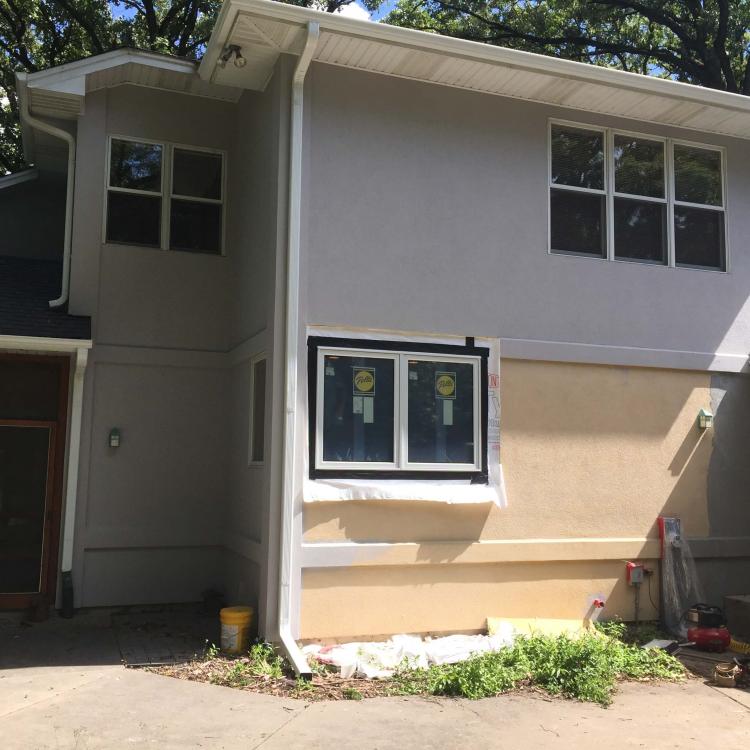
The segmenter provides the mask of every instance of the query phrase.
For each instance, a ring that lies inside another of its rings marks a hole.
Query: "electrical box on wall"
[[[644,564],[632,562],[627,562],[626,567],[627,583],[632,586],[637,586],[642,584],[644,580]]]

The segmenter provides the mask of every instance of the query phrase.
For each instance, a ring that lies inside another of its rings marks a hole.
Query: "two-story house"
[[[197,600],[207,588],[221,589],[232,603],[257,603],[260,633],[281,640],[303,670],[293,639],[478,630],[489,617],[582,619],[600,599],[605,616],[634,617],[634,590],[627,585],[625,560],[639,560],[658,572],[660,514],[680,518],[710,601],[742,591],[750,568],[749,480],[750,222],[750,98],[669,81],[335,16],[263,0],[226,0],[201,64],[132,50],[116,51],[18,78],[25,147],[33,171],[0,179],[3,239],[0,280],[0,603],[87,607]],[[640,603],[642,618],[658,616],[659,578],[652,575]]]

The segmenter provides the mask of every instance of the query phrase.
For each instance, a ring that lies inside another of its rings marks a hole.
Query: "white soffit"
[[[198,71],[203,79],[224,85],[259,90],[265,89],[280,53],[300,54],[308,21],[319,22],[321,33],[314,61],[370,72],[631,119],[744,138],[750,138],[750,97],[571,61],[348,18],[266,0],[225,0],[208,48]],[[248,64],[239,69],[230,62],[224,68],[216,64],[223,50],[230,44],[239,45]]]
[[[192,61],[138,50],[124,49],[110,52],[27,75],[26,83],[31,114],[66,119],[74,119],[83,113],[84,98],[87,93],[126,84],[131,84],[234,102],[238,100],[241,90],[213,84],[202,79],[196,74],[197,65]]]

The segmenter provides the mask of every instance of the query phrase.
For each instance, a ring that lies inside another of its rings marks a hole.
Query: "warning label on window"
[[[435,394],[437,399],[456,399],[456,372],[442,372],[438,371],[435,375]]]
[[[353,367],[353,394],[356,396],[366,395],[371,396],[375,394],[375,369],[371,368]]]

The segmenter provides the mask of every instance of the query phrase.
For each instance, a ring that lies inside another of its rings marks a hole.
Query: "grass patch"
[[[310,700],[333,699],[360,700],[365,697],[418,695],[427,696],[451,696],[477,699],[494,696],[523,687],[534,686],[554,695],[606,705],[610,704],[618,680],[678,680],[684,677],[685,669],[677,659],[660,650],[640,648],[639,644],[659,634],[651,627],[635,630],[619,622],[607,622],[578,637],[536,635],[517,638],[513,646],[491,653],[483,654],[457,664],[433,666],[425,670],[414,669],[405,664],[388,680],[344,679],[321,663],[312,660],[313,680],[307,682],[295,679],[288,665],[270,644],[254,643],[246,656],[231,658],[217,654],[214,648],[207,650],[205,661],[154,670],[177,677]]]

